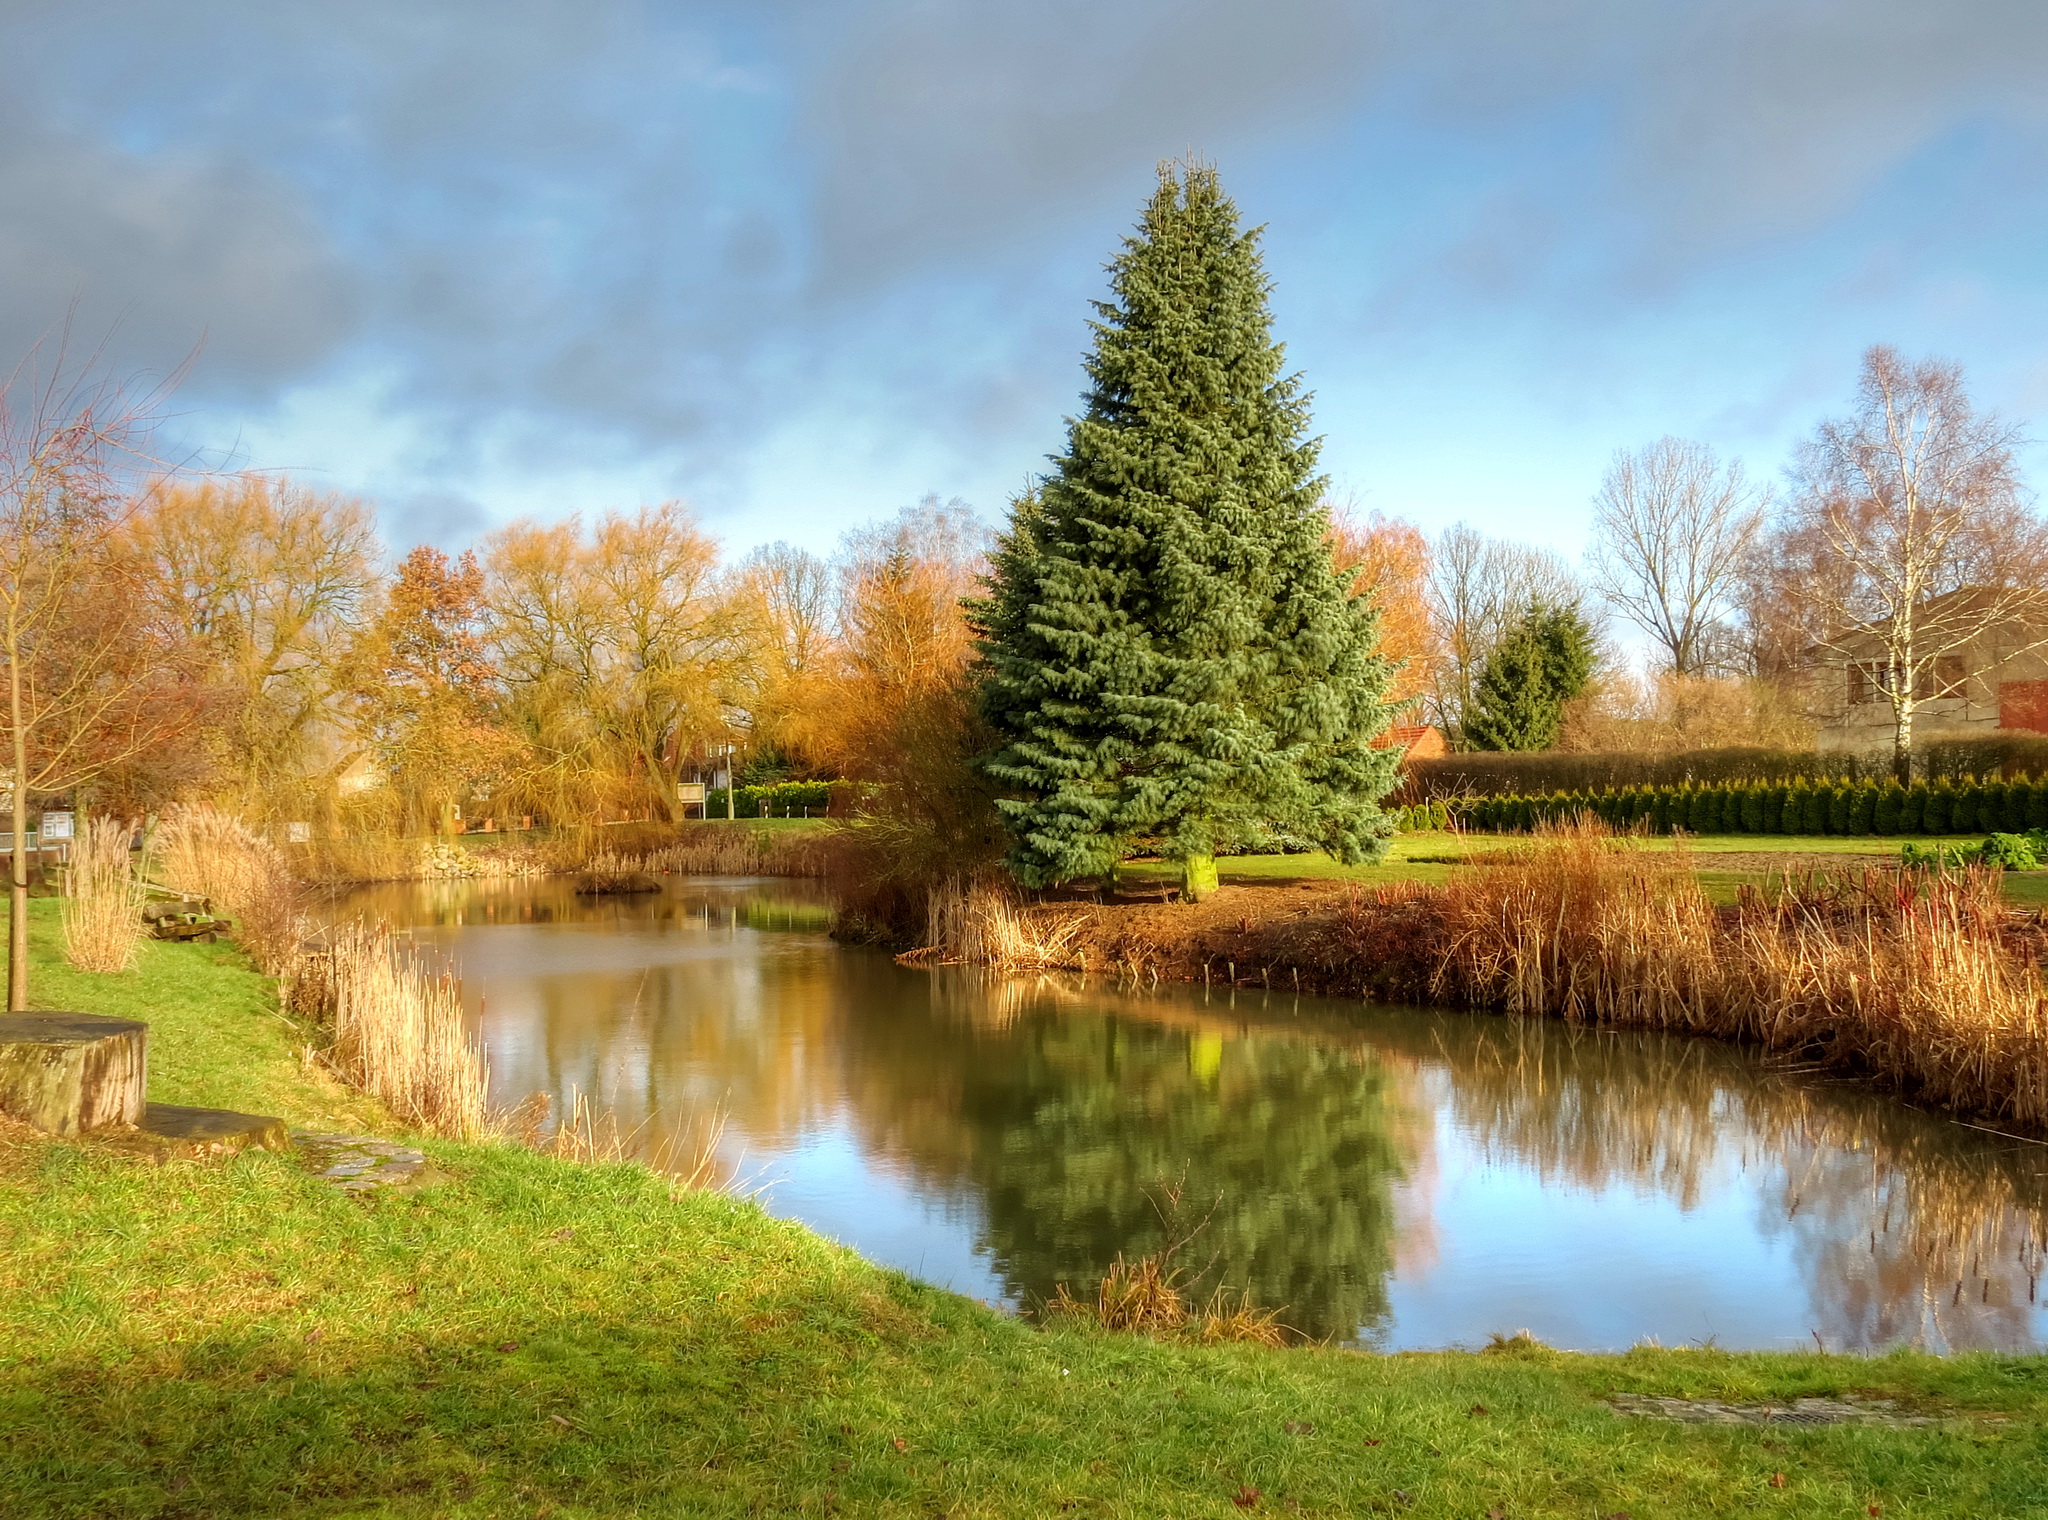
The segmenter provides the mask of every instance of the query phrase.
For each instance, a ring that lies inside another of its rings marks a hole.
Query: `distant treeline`
[[[2048,779],[1953,783],[1945,777],[1902,787],[1893,782],[1805,780],[1714,785],[1645,786],[1454,799],[1445,806],[1458,826],[1479,831],[1514,832],[1588,813],[1619,829],[1644,827],[1653,833],[1821,835],[1932,835],[2022,831],[2048,827]]]
[[[1401,802],[1417,803],[1446,798],[1512,795],[1533,796],[1562,792],[1791,782],[1802,779],[1810,784],[1884,780],[1891,775],[1891,753],[1859,754],[1739,747],[1669,753],[1613,752],[1461,753],[1407,762]],[[2048,775],[2048,737],[2003,733],[1977,738],[1931,742],[1914,748],[1915,775],[1929,780],[1944,779],[1957,784],[2026,775]]]

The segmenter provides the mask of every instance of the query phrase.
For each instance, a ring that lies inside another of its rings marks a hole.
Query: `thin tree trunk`
[[[18,646],[10,637],[8,650],[10,721],[13,772],[10,791],[12,842],[10,857],[9,920],[7,1007],[9,1012],[25,1011],[28,1003],[28,878],[25,845],[27,813],[27,748],[23,722],[23,698]]]

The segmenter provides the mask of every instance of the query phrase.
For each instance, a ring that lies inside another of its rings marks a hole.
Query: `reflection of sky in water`
[[[1013,1299],[983,1252],[972,1246],[981,1226],[976,1211],[961,1198],[936,1195],[901,1167],[876,1161],[851,1128],[837,1124],[807,1133],[799,1145],[777,1152],[735,1158],[744,1184],[770,1213],[798,1221],[878,1262],[897,1267],[937,1286],[997,1304]]]
[[[453,959],[487,1038],[500,1102],[537,1090],[609,1106],[643,1146],[697,1147],[722,1115],[721,1160],[766,1208],[924,1280],[993,1302],[1033,1301],[1064,1281],[1084,1293],[1111,1258],[1161,1244],[1160,1184],[1180,1180],[1204,1223],[1182,1260],[1293,1311],[1290,1324],[1393,1349],[1470,1344],[1525,1328],[1550,1344],[1585,1350],[1712,1340],[1727,1348],[1876,1348],[1901,1343],[2034,1349],[2048,1342],[2039,1292],[2042,1183],[2037,1155],[1841,1084],[1801,1083],[1724,1046],[1636,1033],[1585,1033],[1550,1023],[1172,988],[1144,995],[1064,978],[1001,982],[911,970],[823,938],[817,889],[802,883],[672,882],[662,897],[579,901],[559,882],[378,888],[348,905],[411,926],[419,943]]]
[[[1731,1163],[1716,1169],[1691,1209],[1625,1181],[1600,1189],[1547,1187],[1527,1169],[1492,1159],[1466,1135],[1447,1128],[1438,1130],[1434,1222],[1448,1245],[1437,1260],[1413,1276],[1399,1274],[1391,1288],[1397,1348],[1483,1343],[1487,1333],[1527,1330],[1547,1344],[1576,1349],[1620,1349],[1652,1337],[1673,1345],[1713,1338],[1750,1348],[1810,1343],[1812,1316],[1796,1262],[1786,1242],[1762,1238],[1754,1227],[1756,1177],[1740,1175]],[[1486,1323],[1475,1327],[1474,1306],[1484,1304]]]

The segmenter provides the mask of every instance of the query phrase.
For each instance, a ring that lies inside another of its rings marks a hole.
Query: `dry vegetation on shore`
[[[1054,965],[1139,979],[1249,985],[1647,1027],[1749,1041],[1823,1066],[1879,1079],[1919,1099],[2012,1128],[2048,1132],[2048,988],[2039,965],[2039,922],[2001,902],[1997,873],[1865,870],[1849,875],[1804,874],[1722,909],[1707,899],[1684,852],[1640,850],[1587,822],[1552,829],[1483,871],[1462,872],[1441,886],[1401,882],[1369,891],[1332,886],[1229,890],[1200,907],[1025,902],[989,888],[980,899],[954,885],[937,896],[931,945],[915,957],[1027,969]]]

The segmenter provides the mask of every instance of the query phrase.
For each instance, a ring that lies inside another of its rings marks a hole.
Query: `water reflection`
[[[806,883],[688,881],[648,898],[579,900],[560,882],[403,886],[366,891],[345,906],[399,923],[455,960],[489,1043],[500,1098],[582,1091],[660,1144],[723,1112],[727,1167],[768,1187],[763,1201],[883,1260],[967,1292],[1016,1303],[1092,1282],[1108,1262],[1192,1231],[1182,1259],[1199,1279],[1247,1289],[1307,1332],[1395,1347],[1466,1343],[1525,1326],[1552,1343],[1588,1348],[1713,1338],[1724,1346],[1825,1345],[2036,1348],[2048,1335],[2039,1298],[2047,1149],[1976,1131],[1710,1043],[1487,1017],[1177,988],[1142,994],[1060,977],[994,981],[964,971],[916,972],[824,939],[825,905]]]

